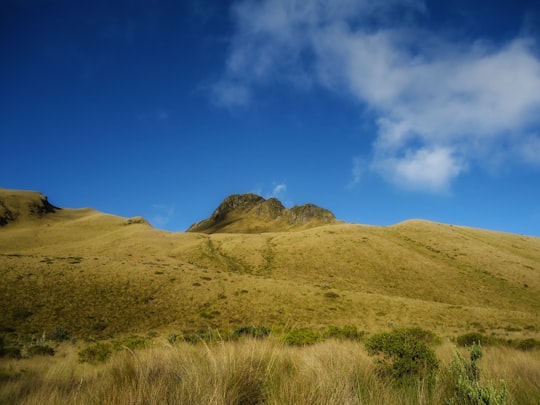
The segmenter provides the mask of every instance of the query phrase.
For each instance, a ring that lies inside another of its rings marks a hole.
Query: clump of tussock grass
[[[292,346],[285,344],[278,338],[259,339],[248,337],[242,340],[194,345],[180,341],[173,346],[153,345],[146,349],[134,350],[123,349],[113,353],[103,362],[92,364],[77,362],[76,347],[66,344],[60,347],[57,355],[50,358],[41,357],[19,360],[5,360],[0,365],[0,403],[47,404],[92,404],[115,403],[156,404],[160,403],[219,404],[351,404],[416,404],[445,403],[451,396],[455,387],[455,377],[448,374],[454,347],[448,343],[436,352],[444,361],[431,382],[421,378],[411,379],[408,384],[398,385],[377,373],[377,364],[360,342],[332,339],[307,346]],[[520,352],[510,348],[489,347],[479,362],[482,381],[505,379],[508,383],[507,404],[537,404],[540,378],[539,352]]]

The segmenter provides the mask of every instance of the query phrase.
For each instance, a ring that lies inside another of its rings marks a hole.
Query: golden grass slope
[[[132,221],[88,209],[74,210],[64,209],[38,217],[13,222],[0,228],[0,270],[3,278],[0,287],[0,329],[22,334],[41,333],[64,327],[74,336],[89,337],[153,331],[167,333],[193,331],[203,328],[230,328],[242,325],[262,325],[273,327],[288,325],[324,328],[330,325],[353,325],[371,333],[392,326],[420,326],[448,337],[477,329],[501,337],[540,337],[540,238],[414,220],[387,227],[340,224],[327,225],[294,232],[276,232],[253,234],[229,234],[173,233],[156,230],[139,219]]]

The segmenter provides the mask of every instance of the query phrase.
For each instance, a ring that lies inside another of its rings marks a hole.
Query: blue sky
[[[535,1],[307,0],[266,0],[210,1],[137,0],[129,1],[5,0],[0,3],[0,187],[42,191],[54,204],[71,208],[89,207],[122,216],[144,215],[155,227],[179,232],[208,215],[228,194],[250,192],[280,198],[286,206],[310,202],[332,210],[339,219],[356,223],[386,225],[413,218],[540,236],[540,5]]]

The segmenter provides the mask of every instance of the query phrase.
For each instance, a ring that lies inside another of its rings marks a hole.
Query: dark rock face
[[[330,211],[319,207],[313,204],[307,204],[300,206],[296,206],[291,209],[285,208],[281,202],[275,198],[270,198],[267,200],[258,195],[249,193],[250,194],[237,194],[228,196],[218,207],[209,218],[193,224],[187,231],[190,232],[206,232],[210,233],[217,232],[228,225],[242,221],[256,220],[260,223],[266,221],[275,223],[277,220],[284,228],[288,226],[303,226],[312,224],[330,223],[336,221],[334,214]],[[262,231],[266,228],[259,225],[258,229]]]
[[[7,224],[16,220],[17,216],[14,212],[9,209],[1,200],[0,203],[0,227],[7,225]]]
[[[290,216],[292,223],[305,223],[310,221],[314,219],[325,222],[330,222],[336,219],[333,213],[327,209],[321,208],[313,204],[308,204],[293,207],[290,211]]]
[[[36,214],[34,215],[42,216],[46,214],[53,213],[62,208],[55,207],[54,205],[50,204],[46,196],[42,196],[41,200],[38,202],[31,204],[30,203],[29,209],[31,214]]]
[[[218,207],[212,214],[211,218],[216,221],[222,221],[228,213],[235,210],[250,210],[258,204],[266,200],[262,197],[254,194],[248,193],[250,194],[236,194],[228,196]]]

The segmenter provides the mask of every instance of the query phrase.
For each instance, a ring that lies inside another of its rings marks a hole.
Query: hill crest
[[[0,228],[14,222],[20,220],[32,218],[40,218],[48,214],[54,213],[62,209],[55,206],[50,203],[45,195],[34,191],[9,190],[0,188]]]
[[[265,199],[264,197],[251,193],[244,194],[233,194],[226,197],[223,201],[213,212],[210,217],[191,225],[186,232],[216,233],[256,233],[282,231],[311,228],[317,226],[334,223],[337,221],[334,215],[331,211],[310,203],[288,209],[276,198]]]

